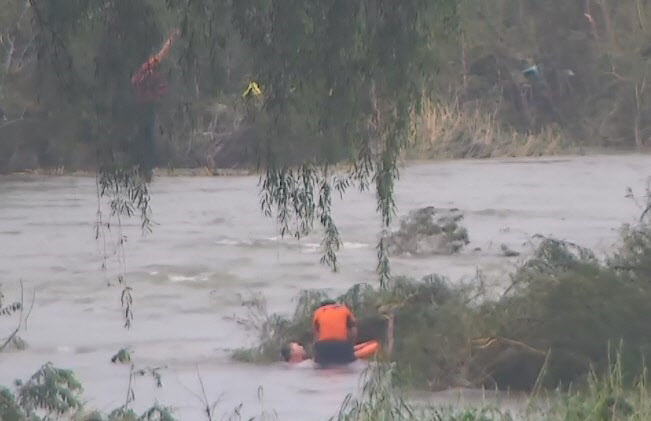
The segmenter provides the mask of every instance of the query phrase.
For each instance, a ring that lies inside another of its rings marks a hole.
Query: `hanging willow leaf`
[[[30,0],[35,14],[40,67],[44,75],[55,74],[61,82],[58,88],[89,111],[84,121],[97,146],[103,196],[110,200],[112,212],[128,217],[138,215],[145,231],[151,229],[148,188],[156,153],[153,134],[157,119],[166,115],[168,129],[177,128],[184,136],[195,127],[204,101],[214,101],[215,93],[238,98],[230,102],[243,114],[237,123],[252,130],[252,147],[261,172],[261,210],[277,219],[281,234],[301,238],[312,230],[315,215],[324,229],[324,262],[335,268],[338,234],[330,208],[329,200],[321,200],[322,178],[335,163],[348,176],[328,182],[341,196],[350,185],[366,191],[374,183],[383,228],[388,227],[395,212],[394,188],[399,157],[413,131],[413,116],[421,111],[422,97],[432,97],[437,65],[437,41],[453,33],[458,25],[456,0],[303,0],[207,0],[152,2],[65,0]],[[171,29],[162,23],[180,28],[180,37],[175,46],[176,62],[169,63],[169,82],[174,88],[163,102],[142,104],[134,97],[129,78],[159,46]],[[230,60],[236,50],[241,58],[240,74],[232,76]],[[91,41],[83,45],[83,52],[74,47],[77,33],[86,34]],[[249,85],[252,95],[240,95]],[[235,88],[228,93],[227,78]]]
[[[22,309],[22,305],[18,301],[7,306],[0,308],[0,316],[7,316],[12,314]]]

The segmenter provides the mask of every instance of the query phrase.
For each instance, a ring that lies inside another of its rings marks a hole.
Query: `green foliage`
[[[569,420],[574,421],[593,420],[597,421],[616,420],[643,420],[651,418],[651,403],[647,379],[647,371],[645,366],[637,370],[640,374],[634,383],[626,382],[623,370],[621,354],[617,353],[609,363],[608,368],[599,375],[592,371],[585,386],[568,392],[555,391],[545,395],[530,397],[527,419],[540,419],[552,421]]]
[[[0,316],[7,316],[12,314],[20,310],[21,310],[22,307],[21,303],[17,302],[8,305],[4,307],[2,307],[1,302],[0,300]]]
[[[585,2],[547,1],[543,3],[520,0],[498,0],[490,3],[465,0],[459,2],[460,36],[447,46],[446,56],[452,58],[439,76],[444,99],[434,104],[426,119],[419,124],[419,141],[412,151],[419,157],[484,157],[497,156],[555,154],[585,146],[589,148],[611,147],[628,149],[648,144],[649,130],[648,49],[650,5],[640,1],[619,2],[607,1]],[[553,31],[549,22],[555,22]]]
[[[16,401],[15,397],[12,392],[8,389],[4,387],[0,387],[0,419],[7,421],[21,421],[26,419],[25,414]]]
[[[31,413],[35,411],[44,410],[47,414],[56,415],[60,415],[73,413],[82,407],[82,403],[80,395],[82,391],[81,385],[70,370],[59,369],[54,367],[51,363],[47,363],[40,368],[25,384],[21,386],[18,396],[18,403],[27,413]]]
[[[4,303],[5,297],[2,291],[0,283],[0,316],[8,316],[22,309],[22,305],[20,302],[16,302],[5,305]]]
[[[0,5],[0,84],[3,80],[0,103],[12,124],[0,123],[0,136],[21,137],[20,145],[3,146],[2,163],[24,161],[27,167],[42,166],[90,167],[98,151],[101,163],[140,169],[145,176],[153,165],[214,166],[214,150],[227,157],[223,164],[260,162],[267,168],[291,165],[348,162],[361,174],[373,175],[381,197],[392,190],[399,147],[410,139],[413,120],[422,109],[422,94],[468,123],[423,134],[434,155],[465,156],[554,153],[574,144],[623,147],[643,146],[649,136],[648,41],[651,6],[643,1],[581,3],[551,0],[542,4],[524,0],[402,2],[399,8],[385,0],[343,2],[246,0],[139,2],[65,0],[54,3],[41,0],[22,2],[4,0]],[[183,33],[163,71],[170,86],[169,95],[153,107],[144,107],[132,99],[128,77],[154,52],[172,27],[179,27]],[[264,91],[254,104],[242,103],[241,94],[253,79]],[[235,153],[220,147],[224,138],[247,145]],[[379,203],[386,218],[392,201],[387,197]],[[216,109],[233,108],[228,119]],[[483,119],[484,131],[471,126]],[[23,155],[37,155],[33,163]],[[435,148],[443,137],[445,148]]]
[[[391,140],[386,140],[387,147],[407,136],[408,116],[433,75],[430,71],[436,57],[434,49],[437,35],[454,26],[455,2],[449,1],[420,2],[414,1],[403,2],[399,9],[382,0],[370,2],[307,1],[288,3],[272,1],[247,0],[233,4],[233,18],[245,41],[249,44],[254,61],[253,66],[264,91],[266,112],[272,117],[273,131],[266,141],[265,148],[274,162],[286,160],[281,154],[294,145],[304,150],[309,145],[318,161],[337,162],[336,144],[343,146],[343,151],[362,151],[361,146],[369,143],[374,136],[367,124],[374,118],[375,134]]]
[[[349,396],[344,400],[337,414],[330,420],[351,421],[392,420],[401,421],[511,421],[515,420],[538,421],[639,421],[648,420],[651,415],[651,402],[645,369],[639,370],[640,375],[634,384],[626,383],[621,355],[617,352],[609,362],[607,369],[600,375],[592,371],[584,387],[566,391],[558,390],[530,395],[526,400],[526,410],[513,412],[498,409],[482,402],[466,408],[461,407],[431,406],[413,401],[400,386],[400,379],[402,375],[395,365],[380,361],[370,365],[361,378],[361,393],[358,397]],[[133,410],[122,407],[111,412],[106,418],[96,411],[88,413],[82,412],[66,413],[63,418],[78,421],[172,421],[176,419],[169,408],[156,404],[138,416]],[[5,388],[0,388],[0,418],[4,421],[33,421],[42,420],[33,412],[25,413],[11,392]],[[242,404],[229,415],[225,413],[221,419],[241,420]],[[263,411],[256,419],[279,419],[274,413]],[[55,412],[43,419],[62,419],[61,414]],[[257,395],[262,404],[262,389]]]
[[[169,408],[164,407],[157,405],[155,405],[146,411],[139,417],[138,421],[174,421],[177,419],[173,417]]]
[[[356,420],[360,421],[381,420],[413,420],[415,416],[404,399],[400,396],[399,391],[393,388],[392,377],[393,374],[391,366],[387,367],[381,365],[376,367],[369,367],[362,378],[363,386],[361,399],[352,399],[350,395],[344,402],[336,419],[340,421]]]
[[[496,409],[488,407],[477,409],[456,409],[441,407],[424,407],[411,402],[405,397],[400,389],[395,387],[393,379],[396,375],[394,366],[381,363],[375,366],[370,366],[362,377],[363,386],[361,396],[357,399],[349,395],[343,403],[336,417],[331,418],[331,421],[394,421],[512,421],[515,419],[508,413],[503,413]]]
[[[261,208],[266,216],[271,217],[275,215],[280,227],[281,236],[292,235],[298,239],[310,233],[313,227],[316,216],[324,230],[324,237],[322,241],[323,256],[321,262],[330,266],[333,270],[337,270],[336,253],[341,245],[339,233],[332,217],[332,187],[342,195],[350,183],[349,179],[330,175],[327,166],[322,169],[309,164],[304,164],[295,169],[285,167],[279,170],[268,169],[261,183],[262,190],[261,199]]]
[[[328,165],[343,161],[349,164],[349,177],[341,184],[340,195],[351,183],[366,189],[370,178],[374,181],[383,227],[388,227],[395,210],[393,195],[394,180],[398,177],[397,160],[411,133],[412,114],[419,111],[422,97],[430,94],[436,55],[437,36],[454,27],[456,12],[455,2],[444,0],[428,2],[406,1],[398,9],[383,1],[370,2],[308,1],[291,3],[250,0],[234,3],[233,15],[244,39],[250,46],[258,79],[265,90],[264,124],[269,127],[260,147],[262,166],[270,168],[263,184],[263,204],[277,204],[277,216],[284,232],[289,216],[302,222],[304,215],[311,221],[315,209],[314,190],[320,191],[317,207],[321,213],[320,221],[325,231],[323,262],[336,269],[336,252],[340,245],[338,233],[330,212],[331,185],[327,179]],[[379,245],[379,270],[382,286],[389,278],[388,253],[382,240]],[[295,174],[287,167],[307,161],[321,168],[327,182],[317,183],[310,168],[303,165]],[[299,232],[311,229],[311,223],[300,222]],[[290,182],[283,183],[285,173]]]
[[[559,381],[567,384],[594,365],[601,371],[607,364],[602,350],[610,343],[624,342],[623,356],[624,374],[629,381],[636,375],[636,371],[641,365],[641,358],[648,358],[650,345],[644,332],[647,328],[643,320],[651,315],[646,304],[651,298],[651,290],[647,282],[639,282],[630,276],[598,263],[590,252],[570,244],[546,239],[541,245],[536,255],[513,276],[512,288],[508,290],[498,303],[488,303],[483,306],[483,321],[488,329],[486,335],[502,336],[515,339],[545,352],[551,351],[546,383],[554,387]],[[645,253],[648,257],[650,249],[646,249]]]
[[[121,348],[113,357],[112,355],[111,362],[113,363],[128,364],[132,362],[132,352],[127,348]]]
[[[76,416],[74,421],[104,421],[104,418],[101,413],[97,412],[98,411],[94,411],[88,414],[80,414]]]
[[[648,44],[650,5],[642,1],[579,3],[551,0],[541,4],[524,0],[402,2],[399,9],[388,1],[241,1],[144,1],[135,3],[67,0],[54,3],[40,0],[22,2],[6,0],[0,4],[0,84],[0,105],[14,123],[0,128],[7,139],[19,135],[22,144],[6,148],[4,166],[29,152],[37,156],[31,166],[87,167],[100,150],[103,164],[116,162],[125,168],[140,167],[144,175],[152,165],[212,166],[195,146],[201,142],[214,146],[225,138],[240,141],[245,125],[257,139],[246,139],[242,155],[215,148],[228,157],[223,163],[243,162],[286,163],[358,161],[353,165],[363,173],[372,165],[379,191],[391,190],[397,144],[409,140],[411,121],[422,108],[420,95],[437,98],[433,105],[452,110],[469,123],[434,136],[447,138],[445,148],[432,153],[449,156],[551,153],[573,144],[624,147],[644,144],[649,136]],[[154,52],[172,27],[179,27],[183,34],[163,71],[170,85],[169,95],[152,109],[133,101],[128,78],[148,56]],[[258,81],[263,93],[255,105],[242,103],[241,94],[252,79]],[[224,116],[221,107],[236,109],[237,116],[214,124]],[[473,117],[485,120],[487,130],[473,130]],[[152,141],[147,134],[153,127],[157,133]],[[209,131],[213,140],[201,139]]]
[[[82,394],[82,387],[75,377],[72,371],[56,368],[50,362],[40,368],[27,382],[15,381],[18,388],[18,398],[6,387],[0,387],[0,420],[7,421],[32,421],[62,419],[80,421],[142,421],[174,421],[171,408],[155,404],[139,416],[127,406],[123,406],[112,411],[107,418],[97,411],[87,412],[84,408]],[[151,375],[155,380],[157,387],[162,387],[162,380],[159,372],[160,368],[132,369],[130,376],[133,382],[133,376],[140,376]],[[133,393],[130,385],[129,395],[132,402]]]
[[[628,197],[632,198],[638,205],[641,209],[640,224],[637,226],[626,225],[622,231],[622,245],[620,250],[611,257],[609,265],[618,271],[634,278],[636,282],[644,282],[651,270],[651,259],[649,258],[648,251],[651,247],[651,235],[649,227],[651,226],[651,177],[647,183],[647,187],[643,199],[640,204],[629,188]]]
[[[250,349],[239,349],[234,352],[233,357],[240,361],[260,363],[267,363],[279,360],[280,349],[284,343],[290,340],[297,340],[307,345],[311,335],[311,315],[321,301],[326,297],[321,291],[304,291],[299,295],[293,319],[289,320],[276,314],[270,315],[267,310],[264,297],[257,296],[242,303],[247,312],[246,316],[239,321],[244,327],[257,333],[259,345]]]
[[[387,314],[394,317],[394,348],[391,357],[402,380],[414,386],[439,390],[454,386],[469,386],[529,390],[542,387],[551,388],[585,382],[592,368],[598,373],[606,373],[610,365],[606,349],[621,342],[620,359],[622,380],[629,385],[640,374],[639,369],[651,355],[647,321],[651,319],[651,287],[647,281],[649,272],[630,272],[599,262],[591,251],[574,244],[541,237],[540,245],[532,257],[510,276],[510,284],[499,298],[487,293],[481,273],[471,284],[451,286],[443,278],[431,276],[419,281],[395,278],[389,288],[375,289],[367,285],[357,285],[337,299],[351,307],[359,319],[360,341],[374,339],[386,341]],[[267,314],[263,307],[259,307],[258,319],[263,322],[253,325],[259,332],[260,345],[253,349],[239,352],[236,357],[247,361],[268,362],[279,360],[279,347],[290,341],[299,341],[309,348],[312,342],[311,319],[316,306],[325,297],[322,291],[304,291],[299,297],[293,318]],[[647,260],[651,254],[651,248],[645,246],[631,252],[625,237],[623,245],[615,256]],[[648,236],[649,227],[642,224],[636,229]]]
[[[143,231],[151,231],[151,222],[150,218],[151,210],[149,204],[150,198],[146,179],[143,179],[137,169],[124,170],[120,168],[113,168],[102,171],[99,178],[99,190],[100,196],[110,198],[109,204],[111,211],[111,217],[124,217],[129,218],[139,211]]]
[[[174,421],[177,419],[172,415],[172,411],[170,408],[161,406],[157,404],[143,412],[143,414],[139,416],[131,409],[123,407],[113,410],[108,416],[107,421]],[[104,418],[97,418],[101,421]],[[88,420],[84,419],[84,421],[92,421]],[[98,416],[102,416],[98,414]]]
[[[605,421],[609,420],[632,421],[648,420],[651,416],[651,398],[646,380],[646,369],[641,370],[642,375],[632,387],[623,381],[621,360],[618,356],[602,375],[592,373],[585,387],[576,390],[565,392],[559,390],[543,395],[530,395],[526,400],[527,406],[526,410],[513,412],[496,409],[485,403],[479,403],[473,407],[464,408],[454,407],[431,407],[413,402],[393,381],[396,376],[395,367],[385,364],[370,366],[364,376],[361,396],[354,398],[350,396],[345,400],[337,416],[330,420],[353,420],[357,421],[388,420],[473,421]]]
[[[133,410],[126,408],[122,407],[114,410],[109,414],[108,419],[110,421],[137,421],[138,417]]]

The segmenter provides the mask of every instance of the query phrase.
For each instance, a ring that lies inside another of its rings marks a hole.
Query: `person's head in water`
[[[303,361],[307,358],[307,354],[304,348],[300,343],[296,342],[290,342],[284,345],[281,349],[281,355],[284,361],[292,363],[295,363]]]
[[[320,308],[325,306],[332,305],[336,305],[337,303],[335,300],[327,299],[320,303],[318,307]]]

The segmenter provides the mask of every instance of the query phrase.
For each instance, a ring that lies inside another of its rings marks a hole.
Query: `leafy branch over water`
[[[422,98],[433,95],[437,45],[457,28],[457,3],[452,0],[403,0],[398,9],[388,0],[333,2],[313,0],[290,4],[274,0],[166,2],[164,9],[147,2],[128,3],[113,1],[101,4],[71,0],[55,3],[39,0],[31,0],[41,69],[55,75],[59,83],[51,85],[75,101],[87,101],[87,132],[96,142],[102,196],[108,193],[113,208],[128,216],[139,213],[144,229],[150,225],[147,188],[155,152],[153,139],[158,114],[169,111],[170,103],[177,102],[182,109],[192,109],[188,101],[199,102],[203,96],[199,87],[214,89],[220,85],[206,76],[223,71],[226,42],[236,38],[246,48],[258,94],[254,104],[245,104],[244,122],[257,130],[252,145],[263,176],[263,208],[275,207],[282,232],[302,236],[311,229],[315,215],[324,231],[322,262],[337,270],[336,253],[342,243],[331,211],[333,188],[342,194],[350,180],[336,183],[328,168],[339,163],[350,170],[350,178],[364,189],[374,182],[382,227],[387,228],[396,209],[393,194],[399,156],[413,132],[413,115],[421,111]],[[157,103],[140,104],[134,97],[128,79],[144,59],[161,29],[160,14],[180,27],[180,74],[170,70],[171,99]],[[380,243],[380,279],[384,286],[390,277],[386,247]],[[73,49],[76,31],[92,34],[94,42],[84,44],[85,57]],[[295,217],[297,228],[287,226]],[[190,126],[197,115],[189,115]],[[94,74],[86,70],[94,65]]]
[[[119,271],[117,278],[118,284],[123,288],[119,299],[124,312],[125,327],[130,328],[133,318],[133,290],[126,280],[126,249],[127,236],[122,233],[122,219],[131,217],[138,212],[140,217],[142,233],[145,234],[151,232],[152,228],[150,201],[147,180],[137,168],[126,171],[119,168],[112,169],[101,171],[96,180],[97,196],[97,219],[95,225],[95,236],[96,240],[102,239],[103,253],[102,271],[106,274],[108,257],[106,241],[107,231],[111,230],[112,220],[117,228],[117,241],[114,254],[117,256]],[[105,220],[102,210],[102,198],[107,198],[110,210],[109,217]]]

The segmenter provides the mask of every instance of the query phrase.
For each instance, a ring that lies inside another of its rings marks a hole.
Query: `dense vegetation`
[[[534,392],[522,401],[522,409],[513,411],[504,410],[485,403],[462,410],[457,408],[429,406],[412,402],[394,386],[394,368],[384,365],[373,367],[366,373],[362,396],[358,398],[346,399],[336,419],[340,421],[369,421],[373,420],[420,421],[513,421],[517,420],[540,421],[570,421],[645,420],[651,417],[650,397],[646,376],[641,376],[633,388],[622,383],[621,362],[616,356],[607,371],[601,376],[591,374],[586,387],[578,391],[556,391],[549,393]]]
[[[419,388],[438,390],[454,387],[481,387],[532,391],[537,387],[553,388],[586,383],[591,372],[607,373],[618,350],[621,381],[630,384],[641,375],[640,368],[651,356],[650,312],[651,286],[648,281],[651,252],[651,231],[649,218],[645,218],[640,225],[623,230],[620,249],[602,263],[588,250],[576,245],[548,238],[541,239],[535,254],[513,273],[497,283],[503,288],[489,287],[481,276],[464,286],[454,286],[434,274],[419,281],[395,278],[389,288],[378,289],[368,285],[356,285],[337,299],[352,308],[360,320],[360,340],[381,339],[386,343],[386,319],[391,316],[394,321],[394,351],[390,357],[402,379]],[[235,357],[245,361],[269,362],[278,360],[280,346],[290,340],[311,344],[311,323],[313,311],[326,296],[322,291],[305,291],[300,296],[294,314],[289,318],[278,315],[267,315],[259,301],[253,300],[246,303],[254,322],[250,326],[260,332],[260,344],[252,349],[236,351]]]
[[[415,90],[429,94],[428,109],[418,131],[420,144],[411,149],[419,156],[488,156],[492,154],[534,154],[559,151],[570,146],[621,147],[643,146],[651,134],[647,80],[651,5],[641,0],[589,0],[584,2],[515,0],[480,2],[465,0],[428,2],[428,7],[416,2],[396,8],[381,1],[337,2],[183,2],[66,1],[58,2],[2,0],[0,8],[0,169],[7,171],[42,167],[95,168],[102,138],[115,149],[142,149],[131,153],[149,165],[207,167],[253,165],[267,152],[301,161],[307,157],[337,161],[351,156],[351,142],[397,130],[416,104]],[[128,79],[148,56],[157,51],[174,26],[183,31],[162,71],[171,88],[154,108],[133,102]],[[258,80],[264,95],[259,104],[249,104],[241,97],[250,81]],[[268,111],[253,121],[249,108],[258,106]],[[154,131],[153,146],[146,143],[145,131]],[[388,125],[369,133],[367,125]],[[391,95],[393,104],[382,104]]]

